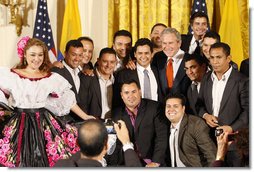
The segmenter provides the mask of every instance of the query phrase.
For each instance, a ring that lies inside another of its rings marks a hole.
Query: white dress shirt
[[[114,77],[115,76],[111,75],[109,80],[105,80],[100,74],[98,70],[96,69],[97,74],[98,76],[100,87],[101,93],[102,107],[102,111],[101,118],[104,119],[106,115],[107,114],[111,112],[112,104],[113,89]]]
[[[157,92],[158,88],[158,84],[156,80],[155,76],[152,70],[151,69],[150,65],[146,68],[145,68],[141,66],[137,63],[137,71],[139,80],[142,93],[142,99],[144,96],[144,72],[142,72],[146,69],[147,69],[149,78],[150,79],[151,93],[152,97],[151,100],[158,101],[158,96]]]
[[[178,142],[179,135],[180,125],[183,118],[183,116],[174,128],[172,124],[170,127],[170,131],[174,133],[175,141],[175,150],[176,156],[175,154],[176,159],[175,162],[176,160],[177,167],[185,167],[185,166],[181,160],[180,160],[178,148],[179,146],[178,144],[179,140]],[[172,139],[173,135],[170,134],[169,143],[171,144],[169,145],[171,150],[169,151],[172,152],[174,151],[173,150],[172,144],[173,146]],[[171,159],[172,161],[174,159],[173,154],[171,153]],[[173,161],[171,162],[172,164],[170,165],[174,166],[174,162]]]
[[[195,43],[196,40],[194,36],[192,36],[192,40],[191,40],[188,53],[191,54],[193,54],[197,46],[196,41]],[[202,43],[200,39],[199,41],[199,47],[200,45],[200,48]]]
[[[212,91],[213,108],[213,115],[217,117],[219,116],[219,113],[221,102],[225,88],[226,85],[229,77],[232,71],[232,67],[230,67],[228,71],[224,74],[223,75],[221,80],[219,80],[214,72],[212,73],[211,78],[213,82]]]
[[[64,60],[63,63],[63,64],[67,69],[70,73],[73,79],[77,92],[79,92],[80,84],[80,79],[78,75],[80,71],[79,68],[74,68],[76,69],[71,68]]]
[[[184,55],[184,51],[180,49],[179,49],[177,53],[176,52],[175,56],[172,57],[173,63],[173,77],[175,78],[176,75],[182,61]],[[171,57],[168,57],[167,62],[168,63],[170,58]]]
[[[197,89],[198,93],[199,93],[201,85],[201,82],[193,81],[192,80],[192,84],[196,85],[197,87]]]

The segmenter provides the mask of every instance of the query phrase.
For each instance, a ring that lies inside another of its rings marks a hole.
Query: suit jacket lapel
[[[138,82],[140,86],[140,80],[139,82],[137,67],[133,72],[133,74],[134,80]]]
[[[160,58],[159,56],[160,59],[158,59],[158,72],[160,80],[160,82],[163,94],[166,95],[167,93],[168,88],[167,79],[166,73],[167,63],[167,57],[164,52],[160,52],[163,54]]]
[[[134,130],[129,116],[125,109],[125,106],[122,110],[122,117],[123,121],[125,121],[127,129],[128,129],[130,136],[130,138],[133,142],[134,134]]]
[[[71,85],[72,85],[72,89],[74,92],[76,96],[77,102],[78,100],[78,91],[76,89],[74,81],[70,73],[66,67],[64,67],[64,71],[65,69],[64,73],[66,74],[63,74],[67,77],[66,78]]]
[[[184,64],[185,66],[185,59],[186,58],[182,57],[182,59],[181,63],[179,67],[173,83],[173,88],[171,89],[177,88],[180,83],[182,79],[185,75]],[[185,56],[183,55],[185,54],[181,55],[182,56]]]
[[[235,83],[234,76],[231,75],[234,75],[234,71],[235,73],[234,69],[233,69],[229,77],[223,93],[223,95],[220,106],[220,111],[218,112],[220,112],[226,103],[230,96],[231,91],[235,85]]]
[[[101,101],[102,101],[101,98],[101,92],[99,80],[98,76],[95,74],[94,79],[93,77],[94,81],[92,87],[94,87],[95,92],[99,102],[100,102],[100,106],[102,106]]]
[[[212,108],[213,104],[212,91],[213,82],[211,78],[211,75],[208,76],[208,80],[207,85],[208,83],[207,87],[209,87],[206,89],[211,91],[207,91],[207,98],[208,100],[207,99],[209,107],[211,110],[212,113],[213,111],[213,106]],[[204,91],[206,91],[205,89]]]
[[[141,103],[139,109],[138,107],[138,112],[135,122],[135,132],[138,131],[138,130],[140,126],[140,124],[145,114],[145,106],[146,102],[143,101],[145,100],[141,100]]]
[[[184,138],[184,134],[187,126],[188,124],[188,118],[187,114],[184,114],[183,118],[180,125],[178,139],[178,143],[179,147],[178,145],[179,156],[182,162],[183,162],[188,166],[190,166],[190,164],[188,164],[188,159],[187,161],[186,156],[184,156],[184,153],[182,151],[182,146],[179,145],[183,145],[182,143]]]

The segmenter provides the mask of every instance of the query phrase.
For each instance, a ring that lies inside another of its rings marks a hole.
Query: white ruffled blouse
[[[49,110],[58,116],[62,116],[67,114],[70,112],[70,108],[76,103],[75,95],[72,90],[70,90],[71,86],[66,79],[60,75],[56,73],[51,73],[47,76],[42,78],[27,78],[15,73],[15,71],[5,67],[0,67],[0,102],[6,103],[9,102],[9,105],[13,107],[34,109],[32,108],[45,108]],[[10,95],[9,101],[7,101],[6,95]]]

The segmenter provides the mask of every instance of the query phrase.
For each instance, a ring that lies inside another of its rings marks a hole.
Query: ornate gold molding
[[[20,36],[22,29],[23,23],[23,19],[24,7],[26,0],[0,0],[0,4],[4,5],[5,6],[9,9],[10,9],[10,13],[11,17],[10,22],[11,24],[15,24],[16,26],[16,31],[18,36]]]

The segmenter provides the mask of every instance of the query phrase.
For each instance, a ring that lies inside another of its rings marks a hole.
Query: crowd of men
[[[64,60],[51,70],[60,74],[72,85],[72,89],[76,96],[77,102],[84,112],[102,120],[111,118],[115,123],[120,120],[120,125],[114,125],[118,137],[114,151],[111,155],[106,153],[108,136],[105,129],[100,122],[89,120],[84,123],[76,114],[70,114],[63,117],[66,122],[79,126],[79,142],[81,153],[72,159],[59,162],[58,166],[103,166],[101,162],[102,156],[108,166],[132,166],[155,167],[210,167],[216,159],[217,143],[215,129],[223,129],[224,134],[235,134],[241,129],[249,126],[249,60],[244,60],[245,67],[240,66],[240,73],[237,66],[231,59],[229,44],[220,41],[220,36],[215,31],[208,31],[208,16],[201,12],[197,12],[192,15],[190,22],[194,35],[184,35],[178,32],[175,28],[171,28],[161,23],[156,24],[151,30],[150,38],[139,38],[132,48],[132,34],[126,30],[120,30],[115,33],[112,48],[106,47],[101,50],[96,63],[92,65],[91,60],[94,46],[92,40],[87,37],[82,37],[76,40],[70,40],[66,46]],[[224,165],[235,167],[243,166],[242,160],[235,142],[230,144],[225,154]],[[90,159],[94,160],[89,163],[79,159]],[[128,135],[126,140],[123,135]],[[128,155],[128,149],[132,149]],[[133,158],[139,161],[133,162]]]

